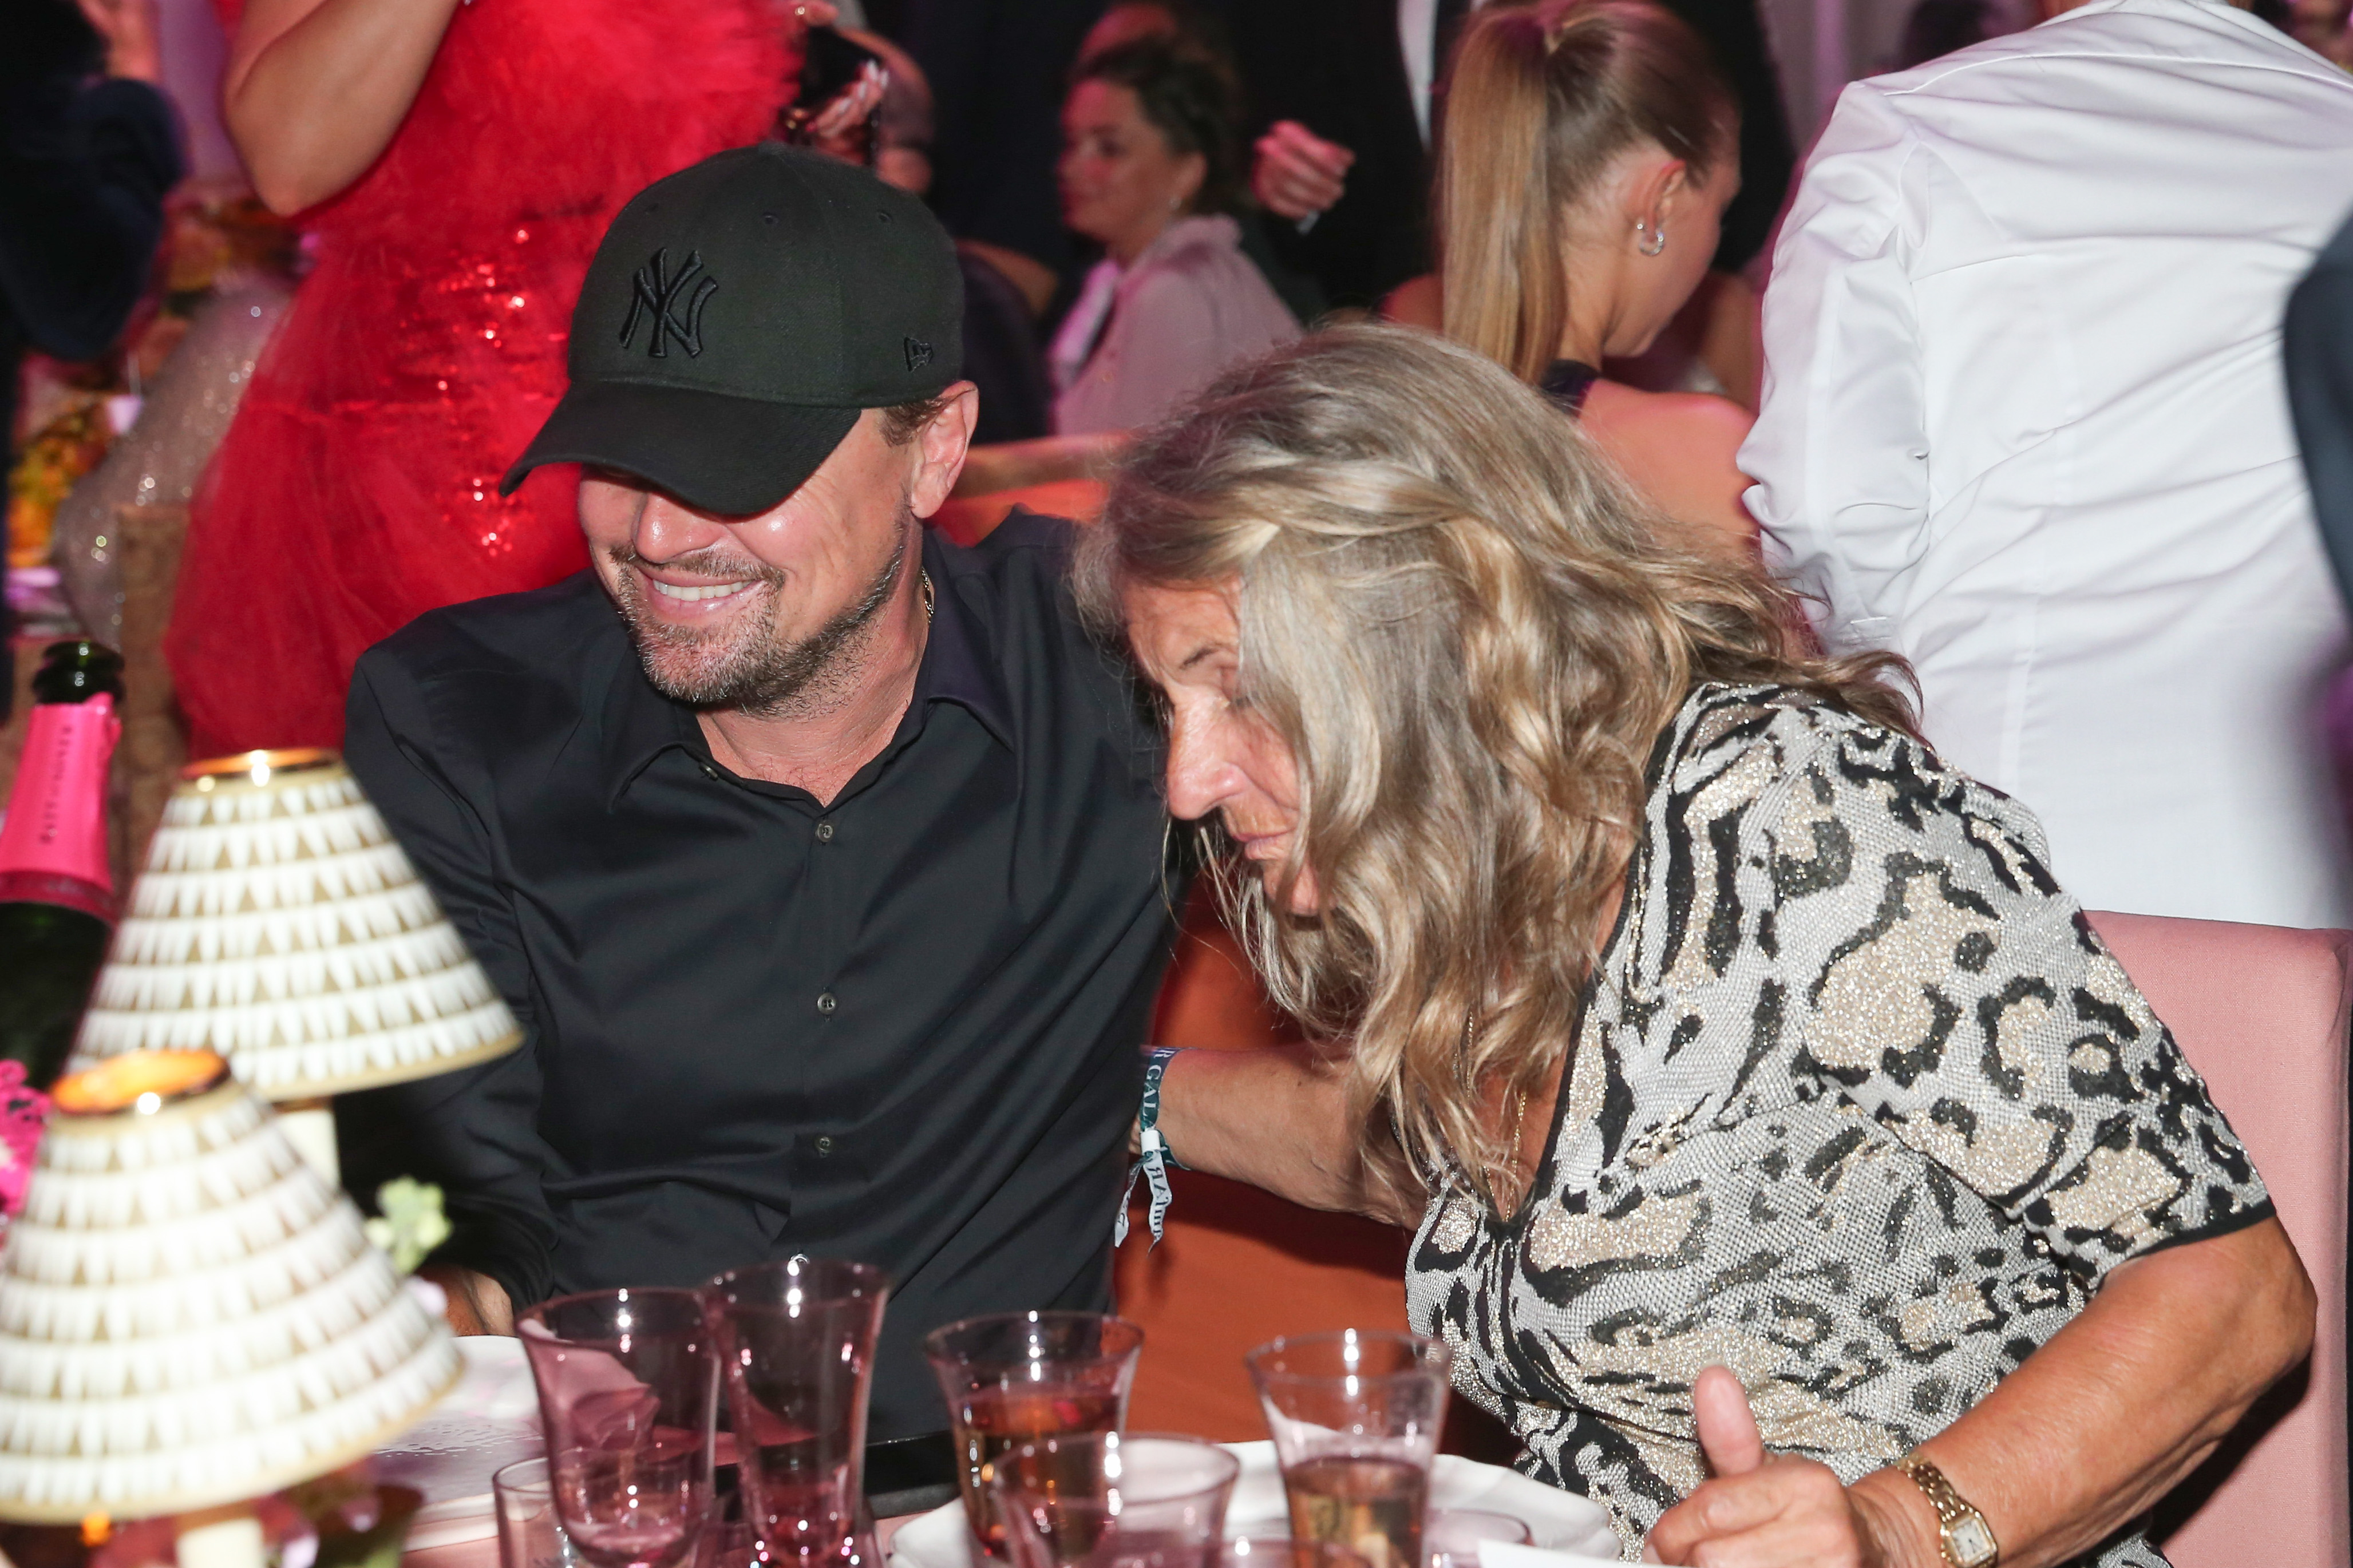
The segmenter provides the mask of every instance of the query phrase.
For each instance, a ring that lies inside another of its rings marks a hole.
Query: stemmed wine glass
[[[677,1568],[692,1556],[712,1516],[713,1442],[719,1364],[698,1292],[684,1289],[624,1289],[563,1297],[527,1310],[517,1321],[518,1334],[531,1364],[543,1416],[554,1503],[574,1549],[596,1568]]]

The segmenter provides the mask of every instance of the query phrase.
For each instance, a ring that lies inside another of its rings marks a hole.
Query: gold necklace
[[[919,588],[926,617],[927,626],[932,622],[935,610],[935,594],[933,583],[928,574],[927,570],[919,568]]]

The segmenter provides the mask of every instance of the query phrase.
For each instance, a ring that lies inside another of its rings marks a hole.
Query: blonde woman
[[[1178,1053],[1164,1063],[1158,1131],[1183,1162],[1327,1208],[1354,1208],[1418,1226],[1406,1289],[1417,1327],[1453,1344],[1457,1386],[1519,1435],[1528,1473],[1606,1503],[1630,1554],[1645,1541],[1668,1563],[1982,1565],[1985,1539],[2007,1565],[2161,1563],[2132,1524],[2308,1346],[2314,1296],[2250,1161],[2160,1023],[2056,884],[2032,813],[1945,767],[1914,737],[1891,661],[1832,661],[1790,649],[1785,595],[1748,568],[1672,552],[1577,427],[1489,360],[1421,333],[1359,327],[1324,332],[1230,375],[1135,451],[1076,563],[1082,605],[1129,645],[1166,702],[1170,809],[1209,828],[1232,915],[1270,991],[1335,1050]],[[1940,1549],[1936,1474],[1983,1529]]]
[[[1466,25],[1451,68],[1438,191],[1444,331],[1550,394],[1620,465],[1635,487],[1696,542],[1744,554],[1753,550],[1754,526],[1740,500],[1748,484],[1734,460],[1752,418],[1737,403],[1708,394],[1646,392],[1601,377],[1603,361],[1641,355],[1707,278],[1723,213],[1739,189],[1737,104],[1699,37],[1670,12],[1645,0],[1547,0],[1541,5],[1484,8]]]

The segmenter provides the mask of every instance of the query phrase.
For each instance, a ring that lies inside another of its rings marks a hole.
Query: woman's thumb
[[[1737,1376],[1721,1365],[1704,1368],[1694,1384],[1693,1395],[1697,1437],[1713,1473],[1720,1478],[1745,1474],[1761,1467],[1765,1456],[1762,1439],[1744,1387]]]

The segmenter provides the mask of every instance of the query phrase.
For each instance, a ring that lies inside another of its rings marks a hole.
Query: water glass
[[[1482,1542],[1496,1542],[1524,1545],[1533,1544],[1533,1533],[1524,1521],[1504,1514],[1476,1509],[1430,1510],[1424,1521],[1423,1542],[1427,1568],[1480,1568],[1479,1548]]]
[[[555,1512],[548,1463],[543,1458],[512,1462],[495,1472],[491,1479],[499,1540],[501,1568],[582,1568]]]
[[[1234,1455],[1204,1439],[1169,1435],[1110,1433],[1050,1436],[999,1454],[993,1464],[991,1483],[1013,1568],[1218,1568],[1224,1517],[1240,1466]]]
[[[696,1568],[764,1568],[765,1561],[755,1529],[744,1521],[730,1519],[715,1521],[706,1527],[696,1558]]]
[[[517,1319],[518,1334],[533,1370],[544,1425],[555,1510],[575,1552],[595,1568],[674,1568],[693,1555],[712,1511],[713,1443],[719,1369],[700,1296],[690,1289],[624,1289],[563,1297],[530,1309]]]
[[[1247,1357],[1282,1473],[1294,1539],[1345,1545],[1374,1568],[1422,1568],[1422,1530],[1431,1468],[1446,1408],[1451,1353],[1440,1341],[1396,1331],[1348,1330],[1275,1340]]]
[[[1327,1542],[1292,1540],[1288,1537],[1242,1537],[1224,1541],[1219,1568],[1366,1568],[1365,1560],[1348,1548]]]
[[[862,1466],[875,1345],[891,1282],[881,1269],[865,1264],[797,1258],[723,1273],[703,1289],[703,1303],[723,1368],[738,1460],[744,1522],[765,1549],[763,1562],[818,1568],[880,1568],[881,1561],[863,1504]]]
[[[1097,1313],[1037,1311],[970,1319],[933,1331],[924,1342],[925,1352],[942,1388],[960,1458],[959,1483],[977,1561],[1005,1562],[1005,1531],[989,1489],[994,1460],[1010,1448],[1050,1436],[1111,1432],[1123,1426],[1143,1332],[1134,1323]]]

